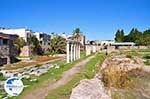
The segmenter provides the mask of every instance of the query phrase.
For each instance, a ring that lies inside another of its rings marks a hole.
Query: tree
[[[16,38],[16,40],[14,42],[15,46],[19,47],[20,48],[26,45],[26,44],[25,40],[21,37],[20,37]]]
[[[37,37],[33,35],[33,36],[28,37],[27,41],[29,45],[31,45],[35,46],[39,45],[39,42],[37,38],[35,38]]]
[[[51,39],[50,44],[51,50],[49,51],[53,54],[59,53],[62,54],[66,53],[66,40],[60,36],[56,35],[58,36],[55,36],[55,37]]]
[[[130,42],[130,37],[127,35],[124,36],[124,41],[122,42]]]
[[[134,42],[138,45],[141,45],[143,41],[142,42],[143,37],[142,32],[138,31],[138,29],[134,28],[133,28],[128,35],[129,41],[130,42]]]
[[[43,52],[42,51],[42,47],[41,49],[40,43],[36,37],[37,36],[31,35],[33,36],[30,36],[27,40],[28,45],[30,45],[33,52],[34,53],[41,55]]]
[[[122,29],[121,31],[119,30],[118,29],[115,35],[115,41],[118,42],[123,42],[124,40],[124,31]]]
[[[146,45],[150,46],[150,29],[149,29],[143,32],[143,41],[144,45]]]
[[[26,45],[26,44],[25,40],[21,37],[19,37],[14,41],[14,45],[17,49],[19,54],[21,52],[21,48]]]
[[[82,34],[82,31],[81,33],[80,28],[76,28],[73,32],[73,39],[79,41]]]
[[[117,29],[115,40],[117,42],[121,42],[123,39],[123,42],[133,42],[137,44],[135,45],[144,45],[149,46],[150,44],[150,29],[144,31],[143,33],[141,32],[136,28],[132,28],[128,35],[125,35],[122,39],[122,37],[124,34],[123,29],[122,31],[118,30]]]

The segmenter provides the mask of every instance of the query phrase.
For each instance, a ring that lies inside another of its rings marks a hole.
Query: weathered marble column
[[[80,42],[75,41],[71,40],[67,42],[66,50],[67,54],[66,52],[67,57],[66,55],[67,59],[66,58],[67,63],[69,63],[75,61],[75,60],[80,58]]]
[[[73,58],[74,56],[73,60],[76,60],[76,44],[74,44],[74,49]]]
[[[80,58],[80,43],[79,45],[79,49],[78,47],[79,51],[78,53],[79,55],[78,57]]]
[[[66,55],[67,59],[67,63],[70,63],[70,56],[69,52],[70,54],[69,50],[70,46],[69,42],[67,42],[67,49],[66,47],[67,51],[67,57]]]
[[[77,60],[78,58],[78,44],[76,42],[76,47],[75,51],[76,49],[76,53],[75,56]]]
[[[81,58],[80,57],[80,47],[79,49],[80,45],[79,43],[77,49],[78,50],[77,53],[77,59]]]
[[[78,59],[78,43],[76,43],[76,59]]]
[[[71,54],[70,59],[72,63],[73,60],[73,44],[71,42]]]

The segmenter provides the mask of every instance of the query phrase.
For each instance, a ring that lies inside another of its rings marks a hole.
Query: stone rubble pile
[[[101,68],[102,70],[108,67],[108,66],[115,67],[115,69],[122,71],[126,71],[124,72],[130,71],[134,69],[138,69],[136,68],[140,69],[143,65],[144,67],[144,65],[143,61],[139,58],[134,57],[136,58],[128,58],[124,56],[120,56],[122,55],[118,56],[114,56],[106,59],[103,63]]]
[[[30,78],[30,75],[40,76],[41,75],[48,72],[49,70],[50,69],[54,67],[57,69],[58,68],[60,68],[60,66],[56,64],[45,64],[41,66],[27,67],[23,69],[23,70],[16,73],[5,70],[1,70],[0,73],[2,73],[4,77],[10,77],[15,76],[25,78]]]

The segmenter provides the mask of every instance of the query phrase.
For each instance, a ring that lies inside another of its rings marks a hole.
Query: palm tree
[[[59,53],[60,54],[64,54],[66,51],[66,40],[60,36],[57,35],[57,36],[51,39],[50,43],[51,51],[49,51],[53,54]]]
[[[79,41],[80,41],[82,35],[82,31],[81,33],[80,28],[76,28],[73,32],[73,39]]]

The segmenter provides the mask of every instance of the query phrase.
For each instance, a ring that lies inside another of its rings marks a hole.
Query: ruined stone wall
[[[92,53],[99,52],[101,47],[100,46],[92,45],[86,45],[86,56],[91,54]]]
[[[131,46],[120,46],[117,48],[122,49],[131,49],[133,47]]]
[[[0,46],[0,65],[9,64],[10,62],[10,47],[7,45],[2,45],[4,46]]]
[[[118,49],[150,49],[150,46],[118,46]]]
[[[23,46],[25,47],[21,48],[21,51],[20,56],[26,56],[27,57],[31,55],[31,53],[30,46]]]
[[[92,49],[91,45],[86,45],[86,56],[90,55],[92,53]]]
[[[96,51],[96,46],[92,45],[91,48],[92,46],[92,52],[95,53]]]
[[[132,50],[133,49],[150,49],[150,46],[133,46]]]
[[[7,45],[2,45],[4,46],[0,46],[0,55],[1,57],[8,56],[9,56],[10,52],[9,54],[9,46]]]
[[[115,51],[115,46],[108,46],[107,48],[107,52],[108,54],[114,51]]]

